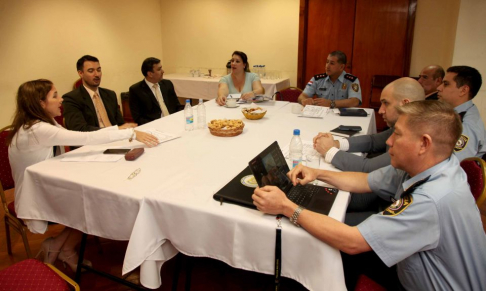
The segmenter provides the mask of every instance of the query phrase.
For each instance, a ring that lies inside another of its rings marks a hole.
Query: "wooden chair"
[[[24,222],[17,218],[15,210],[14,201],[7,202],[4,190],[13,190],[15,186],[8,157],[8,148],[6,144],[6,139],[9,133],[11,127],[9,126],[0,129],[0,195],[3,208],[5,213],[4,218],[8,254],[12,255],[10,232],[10,227],[19,233],[22,237],[28,258],[32,258],[30,247],[28,242]]]
[[[132,117],[129,105],[129,92],[122,92],[121,95],[121,101],[122,105],[123,117],[124,121],[128,123],[133,123],[134,121],[133,117]]]
[[[36,290],[65,291],[71,290],[71,286],[76,291],[80,290],[79,285],[66,275],[50,264],[46,264],[34,259],[26,259],[7,268],[1,271],[0,272],[0,289],[13,291]]]
[[[460,164],[463,169],[466,173],[469,186],[478,206],[481,206],[486,199],[486,180],[485,173],[486,163],[483,159],[475,157],[471,157],[463,160]]]
[[[295,87],[289,87],[275,93],[275,100],[282,101],[286,101],[296,103],[298,102],[298,98],[303,91],[299,88]]]

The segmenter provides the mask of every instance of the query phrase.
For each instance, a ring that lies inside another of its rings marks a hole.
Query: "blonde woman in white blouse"
[[[100,144],[126,139],[135,139],[150,147],[158,145],[158,141],[155,136],[132,129],[137,124],[125,124],[121,126],[114,126],[91,132],[79,132],[66,130],[54,121],[54,117],[62,115],[60,110],[62,99],[52,82],[44,79],[25,82],[19,87],[17,95],[17,108],[10,133],[7,140],[9,148],[9,159],[15,184],[15,196],[21,195],[24,172],[27,167],[53,157],[53,146],[85,145]],[[80,241],[82,233],[77,230],[66,227],[58,236],[46,239],[42,244],[39,254],[43,253],[45,262],[53,264],[57,258],[69,265],[75,272],[78,258],[75,248]],[[40,231],[36,230],[35,221],[26,221],[27,225],[31,231],[44,233],[46,226]],[[89,260],[84,262],[90,264]]]

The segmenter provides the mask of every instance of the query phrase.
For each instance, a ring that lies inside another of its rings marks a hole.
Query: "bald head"
[[[423,89],[419,82],[414,79],[408,77],[404,77],[396,80],[386,86],[383,91],[388,90],[395,99],[399,102],[404,102],[404,100],[408,100],[407,104],[409,102],[425,100],[425,94]]]
[[[418,81],[427,95],[431,94],[437,91],[437,87],[441,84],[443,79],[445,75],[445,71],[444,70],[441,66],[437,65],[431,65],[422,69],[421,73],[420,73]]]
[[[381,106],[378,112],[381,115],[388,126],[393,127],[396,122],[398,118],[398,114],[396,108],[405,104],[415,101],[421,101],[425,99],[425,94],[423,89],[419,83],[415,80],[411,78],[405,77],[396,80],[386,86],[383,90],[380,97]]]

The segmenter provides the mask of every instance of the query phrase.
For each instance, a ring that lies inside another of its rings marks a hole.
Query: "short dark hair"
[[[469,99],[473,99],[476,95],[481,87],[482,83],[482,79],[480,74],[477,69],[467,66],[452,66],[447,69],[447,73],[454,73],[458,74],[453,78],[457,85],[457,89],[465,85],[469,86]]]
[[[95,62],[99,62],[99,61],[96,57],[89,55],[84,55],[77,61],[76,65],[77,71],[81,71],[83,70],[84,62],[89,61]]]
[[[338,63],[346,65],[347,63],[347,58],[345,53],[341,51],[337,50],[332,52],[329,55],[337,58]]]
[[[234,55],[238,55],[242,60],[245,65],[245,70],[246,72],[250,72],[250,70],[247,56],[244,52],[240,51],[234,51],[232,55],[232,56]]]
[[[433,75],[433,79],[435,80],[435,79],[439,78],[443,79],[445,77],[445,73],[444,69],[440,66],[438,65],[433,66],[435,67],[435,71]]]
[[[146,77],[149,71],[153,71],[153,66],[160,63],[161,61],[158,59],[153,57],[149,57],[144,60],[141,67],[142,74]]]

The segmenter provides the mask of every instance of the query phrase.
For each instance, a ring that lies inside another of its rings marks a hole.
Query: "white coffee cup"
[[[236,98],[227,98],[226,101],[226,106],[229,107],[235,107],[237,106],[237,102]]]
[[[303,109],[303,106],[301,104],[295,103],[293,105],[292,103],[291,112],[294,114],[301,114]]]

